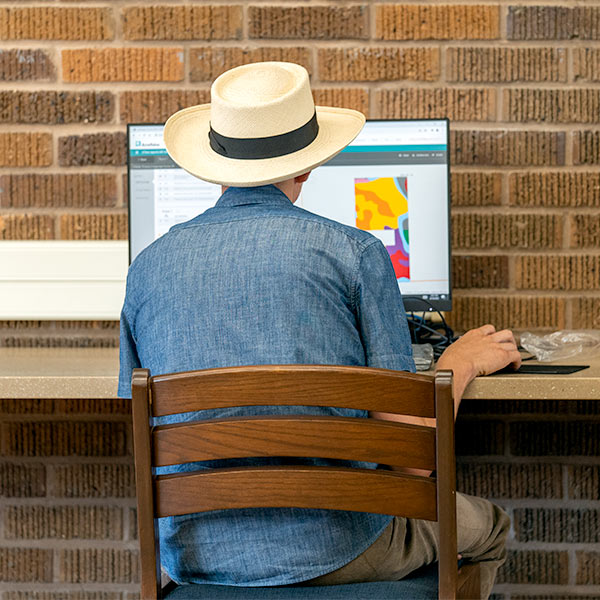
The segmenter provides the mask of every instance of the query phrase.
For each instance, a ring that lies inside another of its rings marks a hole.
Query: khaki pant
[[[303,585],[330,585],[366,581],[388,581],[399,580],[418,568],[438,560],[438,532],[437,523],[423,520],[395,518],[378,539],[364,552],[348,564],[332,572],[303,583]],[[510,526],[510,520],[507,514],[499,507],[484,499],[457,493],[457,512],[458,552],[466,559],[479,562],[481,571],[481,597],[486,599],[490,595],[498,568],[502,565],[506,557],[505,542]]]

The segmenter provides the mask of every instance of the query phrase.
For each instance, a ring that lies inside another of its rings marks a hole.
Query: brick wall
[[[119,400],[0,400],[0,599],[5,600],[126,600],[138,592],[139,567],[135,512],[135,488],[131,450],[129,401]]]
[[[464,401],[461,407],[456,430],[457,455],[457,487],[463,492],[492,499],[507,510],[512,520],[507,561],[498,574],[494,595],[495,600],[582,600],[600,597],[600,405],[596,402],[570,401]]]
[[[179,108],[208,101],[209,81],[231,66],[258,60],[292,60],[308,67],[318,103],[355,107],[371,117],[449,117],[452,121],[453,270],[455,305],[449,320],[458,331],[489,322],[518,330],[600,326],[600,9],[600,0],[438,1],[226,1],[0,0],[0,239],[122,239],[126,238],[125,122],[161,122]],[[137,571],[127,407],[115,402],[0,401],[0,592],[2,600],[125,600],[136,587]],[[598,408],[589,403],[467,403],[459,419],[459,487],[500,501],[514,517],[509,560],[500,576],[496,594],[503,599],[600,598],[600,461]],[[115,322],[0,321],[0,346],[116,346],[119,328]]]
[[[0,400],[0,599],[6,600],[131,600],[136,596],[139,573],[136,535],[134,478],[131,451],[129,402],[117,400]],[[509,512],[513,521],[507,564],[500,570],[494,596],[496,600],[589,599],[600,597],[600,405],[586,402],[526,401],[464,401],[457,425],[458,489],[495,500]]]
[[[64,0],[16,3],[0,0],[0,175],[0,239],[122,239],[126,237],[125,130],[126,122],[160,122],[181,107],[208,101],[209,82],[228,67],[257,60],[291,60],[305,65],[310,72],[317,102],[358,108],[371,117],[449,117],[452,121],[453,276],[456,305],[450,320],[458,331],[489,321],[502,328],[549,330],[600,325],[600,171],[600,2],[594,0],[554,2],[437,2],[283,1],[195,2],[179,0],[160,2]],[[45,322],[0,323],[0,345],[116,345],[117,331],[108,323],[84,322],[67,326]]]

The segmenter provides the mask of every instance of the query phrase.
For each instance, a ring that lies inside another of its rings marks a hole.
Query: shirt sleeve
[[[132,328],[124,307],[121,313],[120,324],[120,365],[118,391],[118,398],[131,398],[131,378],[133,369],[141,366],[132,332]]]
[[[416,372],[412,354],[412,349],[404,305],[392,264],[385,246],[378,239],[364,249],[357,265],[353,298],[360,332],[365,352],[366,366]]]

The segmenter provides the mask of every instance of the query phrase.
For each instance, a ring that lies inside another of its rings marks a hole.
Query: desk
[[[0,398],[115,398],[118,378],[118,349],[22,349],[0,348]],[[478,400],[600,400],[600,356],[589,360],[578,358],[560,362],[575,364],[591,364],[590,368],[570,375],[501,375],[477,378],[466,389],[463,399]]]
[[[74,584],[95,591],[136,593],[138,551],[135,530],[134,478],[131,451],[129,401],[116,400],[119,352],[115,349],[4,349],[0,349],[0,512],[0,553],[9,552],[15,566],[12,572],[22,589],[57,593],[74,590]],[[493,499],[509,511],[513,522],[507,565],[501,570],[495,591],[501,598],[516,594],[539,598],[552,591],[553,597],[600,597],[600,488],[600,405],[586,400],[600,400],[600,358],[589,361],[578,358],[572,363],[591,363],[591,368],[569,375],[505,375],[476,378],[467,389],[457,424],[459,490]],[[0,592],[14,589],[15,582],[0,575]]]

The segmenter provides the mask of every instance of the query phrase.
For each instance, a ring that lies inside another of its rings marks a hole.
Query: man
[[[121,364],[119,396],[129,397],[131,370],[142,365],[153,374],[248,364],[320,364],[363,365],[400,370],[414,370],[405,314],[395,275],[385,247],[369,233],[324,219],[293,206],[311,170],[331,158],[353,140],[364,124],[364,115],[352,110],[314,106],[306,70],[291,63],[259,63],[235,68],[218,77],[211,89],[211,104],[187,108],[170,117],[165,129],[165,143],[172,158],[193,175],[223,185],[223,194],[214,208],[187,222],[176,226],[140,254],[130,268],[121,322]],[[161,519],[162,562],[169,575],[177,582],[211,582],[236,585],[282,585],[308,581],[315,584],[398,579],[437,558],[436,528],[433,524],[373,514],[292,509],[257,509]],[[466,557],[484,561],[482,592],[489,595],[497,567],[502,563],[509,518],[498,508],[484,500],[458,495],[459,551]],[[520,361],[512,334],[486,326],[466,334],[443,354],[437,366],[454,370],[456,405],[471,378]],[[293,412],[368,417],[364,411],[304,407]],[[233,409],[188,415],[189,419],[243,413],[249,409]]]

